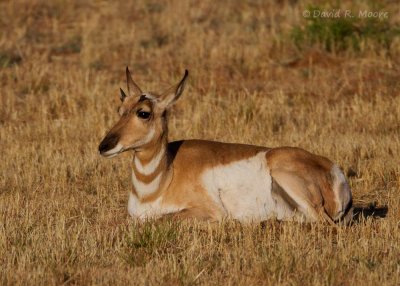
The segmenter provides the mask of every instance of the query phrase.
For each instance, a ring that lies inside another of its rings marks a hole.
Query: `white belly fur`
[[[283,206],[279,204],[272,196],[271,190],[272,186],[272,180],[265,156],[266,152],[263,151],[254,156],[247,159],[233,162],[229,164],[217,166],[211,169],[207,169],[202,173],[201,178],[202,185],[209,195],[221,209],[226,217],[240,220],[241,221],[259,221],[275,217],[279,219],[291,219],[297,214]],[[141,203],[139,199],[130,192],[128,204],[128,211],[131,216],[136,219],[143,220],[151,218],[157,218],[163,215],[176,212],[183,210],[185,206],[164,205],[162,196],[151,202]]]
[[[277,216],[278,217],[282,215],[281,208],[271,196],[272,181],[265,157],[266,152],[260,152],[255,156],[244,160],[236,161],[226,165],[221,165],[205,171],[202,175],[202,182],[204,187],[215,201],[225,212],[225,216],[243,221],[257,221],[266,219]]]

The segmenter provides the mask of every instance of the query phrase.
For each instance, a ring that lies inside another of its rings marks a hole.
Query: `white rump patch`
[[[344,213],[347,207],[351,200],[351,191],[349,186],[343,173],[337,165],[333,165],[331,172],[332,177],[334,178],[333,181],[333,191],[335,195],[335,199],[337,204],[337,215],[332,219],[339,219]]]

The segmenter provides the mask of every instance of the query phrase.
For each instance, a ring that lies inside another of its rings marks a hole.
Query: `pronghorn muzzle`
[[[115,134],[108,134],[102,141],[100,144],[98,149],[101,155],[107,156],[108,155],[107,152],[115,148],[117,145],[119,141],[119,136]]]

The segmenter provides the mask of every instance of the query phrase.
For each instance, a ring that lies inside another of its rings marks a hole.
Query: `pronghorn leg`
[[[334,226],[336,225],[334,220],[327,214],[325,209],[321,206],[320,209],[319,214],[320,212],[321,217],[321,221],[327,221],[330,225]]]
[[[283,147],[274,149],[266,153],[267,164],[269,168],[271,176],[293,200],[298,204],[298,208],[308,219],[336,221],[340,220],[342,217],[351,206],[351,192],[343,174],[338,167],[325,157],[318,156],[298,148]]]
[[[215,218],[211,217],[209,213],[204,212],[199,209],[195,208],[189,208],[173,213],[169,213],[162,216],[159,220],[180,220],[193,219],[207,221],[215,221]]]
[[[313,182],[308,182],[303,178],[291,173],[279,171],[280,172],[274,172],[272,190],[273,196],[277,194],[281,197],[286,204],[290,206],[291,210],[297,210],[305,216],[306,220],[317,221],[315,220],[326,221],[332,225],[335,225],[335,220],[328,214],[326,209],[323,204],[324,203],[323,196],[320,190],[320,186]],[[346,224],[350,222],[352,218],[353,209],[349,208],[341,220],[342,222]],[[295,219],[299,220],[298,216],[294,216]]]
[[[273,179],[272,192],[273,196],[282,198],[279,202],[281,207],[289,208],[292,212],[285,212],[290,216],[297,220],[316,221],[320,220],[322,215],[324,217],[325,212],[321,213],[322,207],[322,196],[313,190],[317,187],[305,181],[304,179],[293,173],[284,171],[276,171],[271,174]]]

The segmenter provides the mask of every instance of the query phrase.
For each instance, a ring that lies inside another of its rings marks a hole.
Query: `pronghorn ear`
[[[128,67],[126,67],[126,75],[127,81],[128,95],[131,96],[141,96],[142,94],[142,92],[138,85],[133,81],[131,74]]]
[[[127,95],[125,93],[121,87],[120,90],[120,98],[121,102],[123,102]]]
[[[159,103],[158,105],[160,109],[164,110],[168,108],[174,103],[176,102],[183,92],[184,90],[185,84],[189,74],[188,70],[185,70],[185,72],[184,76],[180,82],[176,85],[173,86],[163,93],[159,98]]]

